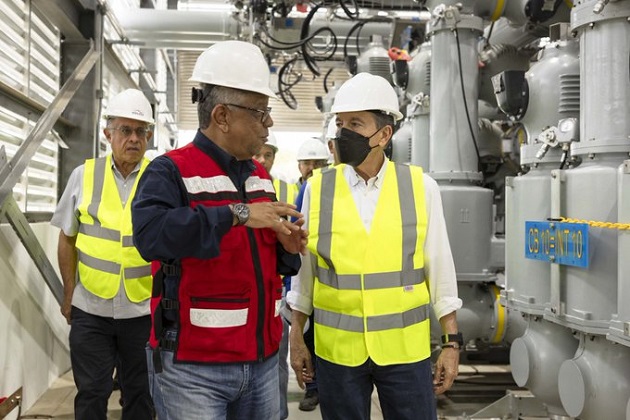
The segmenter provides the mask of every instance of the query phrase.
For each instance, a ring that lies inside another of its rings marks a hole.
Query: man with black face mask
[[[436,419],[435,395],[449,390],[457,374],[460,347],[463,343],[457,328],[455,312],[462,304],[458,297],[455,270],[447,235],[439,189],[436,182],[422,172],[422,168],[392,163],[385,157],[384,150],[392,137],[395,121],[402,119],[396,93],[384,78],[361,72],[342,85],[336,96],[332,111],[336,116],[337,133],[335,147],[341,165],[322,170],[309,180],[304,193],[302,210],[310,235],[307,253],[287,299],[292,308],[291,363],[300,385],[312,380],[313,364],[302,337],[302,328],[309,314],[314,311],[315,327],[315,347],[320,406],[323,419],[366,420],[370,418],[371,394],[376,385],[384,419]],[[443,348],[431,375],[429,311],[432,307],[441,325]]]

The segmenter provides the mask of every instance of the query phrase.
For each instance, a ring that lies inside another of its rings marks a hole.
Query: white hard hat
[[[278,149],[277,140],[273,132],[269,130],[267,140],[268,141],[264,144],[267,146],[271,147],[274,151],[274,153],[277,153]]]
[[[402,119],[403,115],[399,110],[399,104],[397,95],[392,86],[383,77],[363,72],[356,75],[344,83],[336,94],[334,103],[330,112],[337,113],[376,110],[381,111],[394,117],[395,121]]]
[[[110,99],[108,106],[102,117],[105,118],[113,118],[118,117],[127,118],[154,124],[153,113],[151,106],[148,100],[140,90],[134,89],[128,89],[119,93]]]
[[[298,150],[297,155],[297,160],[328,160],[329,156],[329,152],[327,147],[320,141],[316,139],[309,138],[302,144]]]
[[[326,136],[326,140],[330,140],[336,138],[338,129],[337,128],[336,123],[336,119],[334,116],[329,122],[327,127]]]
[[[267,62],[260,49],[253,44],[241,41],[231,40],[215,43],[203,52],[196,61],[190,81],[256,92],[276,99],[275,93],[270,89],[270,72]]]

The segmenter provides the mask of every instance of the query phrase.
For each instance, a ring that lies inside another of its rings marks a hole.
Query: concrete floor
[[[74,420],[73,401],[76,392],[71,370],[57,380],[39,400],[28,410],[23,413],[21,419],[41,419]],[[482,391],[484,385],[476,385],[473,390],[467,389],[457,391],[457,385],[453,389],[453,393],[446,397],[441,397],[438,401],[438,411],[440,419],[461,419],[465,416],[476,412],[501,396],[502,389],[495,390],[490,393]],[[311,412],[303,412],[298,409],[299,402],[303,396],[303,392],[298,386],[291,369],[288,392],[289,412],[289,420],[307,420],[322,419],[318,409]],[[509,370],[504,366],[482,366],[460,365],[460,382],[465,383],[467,379],[488,377],[492,376],[505,378],[509,377]],[[119,391],[115,391],[109,401],[109,407],[108,420],[121,420],[121,410],[118,401],[120,395]],[[372,420],[379,420],[383,418],[375,392],[372,398]]]
[[[28,410],[22,415],[21,419],[39,419],[74,420],[73,401],[76,394],[76,390],[71,370],[57,380],[37,402]],[[289,415],[288,420],[307,420],[322,419],[318,409],[311,412],[303,412],[298,409],[299,402],[302,398],[304,392],[298,386],[292,371],[290,371],[290,377],[288,395]],[[108,420],[121,420],[121,408],[118,402],[120,395],[120,391],[114,391],[109,401],[108,412]],[[378,403],[373,400],[373,419],[382,419]]]

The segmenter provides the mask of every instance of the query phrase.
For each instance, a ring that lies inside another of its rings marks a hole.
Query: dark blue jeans
[[[78,392],[74,402],[75,416],[76,420],[106,420],[108,400],[112,392],[114,367],[119,366],[119,378],[124,404],[122,411],[122,420],[149,420],[153,418],[153,411],[149,388],[145,349],[151,326],[150,316],[126,319],[106,318],[89,314],[72,306],[72,321],[69,340],[70,344],[73,373]]]
[[[430,359],[415,363],[385,366],[378,366],[369,359],[362,365],[355,367],[340,366],[318,357],[317,364],[318,384],[321,414],[324,420],[370,420],[371,397],[374,385],[377,389],[384,420],[435,420],[437,416],[435,397],[433,389]]]

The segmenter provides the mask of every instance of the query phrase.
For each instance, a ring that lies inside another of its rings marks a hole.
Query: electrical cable
[[[347,48],[348,42],[350,38],[355,30],[359,29],[355,39],[356,40],[357,56],[360,53],[359,46],[360,33],[364,25],[371,22],[391,22],[393,19],[382,17],[372,17],[372,18],[359,21],[351,28],[345,38],[343,51],[344,53],[344,60],[348,55]]]
[[[313,8],[309,12],[302,25],[300,36],[301,41],[302,40],[308,37],[310,24],[314,16],[317,11],[325,2],[320,2],[322,3],[315,4]],[[309,54],[306,48],[305,44],[300,47],[302,52],[304,61],[307,66],[312,73],[316,76],[320,75],[319,69],[315,61]]]
[[[360,34],[362,29],[366,22],[358,28],[355,40],[356,42],[357,56],[361,55],[360,54],[360,47],[359,43],[360,39]]]
[[[329,91],[327,84],[327,82],[328,78],[334,69],[334,67],[331,67],[327,72],[323,80],[323,86],[325,93],[328,93]]]
[[[332,47],[328,47],[325,51],[330,51],[332,48],[332,53],[326,55],[322,60],[331,58],[336,50],[337,42],[337,38],[336,36],[330,27],[323,27],[318,29],[310,36],[297,42],[287,42],[276,39],[269,33],[267,28],[263,27],[262,31],[269,40],[278,44],[282,44],[282,46],[274,45],[270,44],[257,34],[253,37],[262,43],[262,44],[271,49],[278,50],[288,50],[300,48],[307,44],[323,32],[329,32],[332,36]],[[311,51],[314,53],[318,53],[318,51],[311,47]]]
[[[456,41],[459,69],[460,81],[463,101],[468,124],[471,136],[472,141],[474,146],[477,158],[477,163],[478,171],[481,172],[481,159],[477,142],[475,137],[473,128],[468,107],[466,97],[464,85],[463,70],[461,52],[460,42],[458,34],[458,28],[454,28],[454,33]]]
[[[490,44],[490,38],[492,34],[494,26],[496,21],[492,21],[488,33],[488,37],[487,35],[486,40],[485,47],[487,48]]]
[[[348,41],[353,32],[359,27],[365,25],[366,22],[367,24],[367,21],[363,21],[356,23],[349,31],[344,42],[344,49],[343,47],[344,59],[348,56],[347,49]]]
[[[302,73],[295,73],[293,70],[294,66],[297,61],[298,57],[296,56],[285,63],[280,69],[278,73],[278,82],[279,94],[284,103],[291,109],[297,109],[298,104],[295,96],[291,93],[290,89],[302,80]],[[295,76],[295,80],[290,80],[291,76]]]
[[[348,7],[344,4],[344,0],[339,0],[339,2],[340,6],[346,15],[347,16],[352,20],[354,20],[358,19],[359,15],[359,8],[357,0],[351,0],[351,2],[353,6],[355,11],[354,13],[350,11]]]

